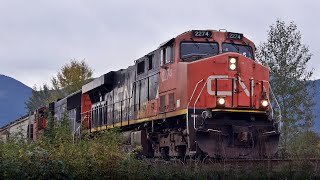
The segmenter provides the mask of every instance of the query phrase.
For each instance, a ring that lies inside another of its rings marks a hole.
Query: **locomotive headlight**
[[[236,65],[234,64],[230,64],[229,66],[230,70],[235,70],[236,69]]]
[[[235,57],[231,57],[230,59],[229,57],[229,69],[232,70],[236,70],[236,65],[237,59]]]
[[[270,103],[266,100],[263,100],[262,99],[261,104],[263,107],[267,107],[269,104]]]
[[[221,97],[220,98],[219,97],[217,101],[219,105],[224,105],[225,103],[225,98]]]
[[[229,60],[231,64],[235,64],[236,62],[236,58],[233,57],[229,59]]]

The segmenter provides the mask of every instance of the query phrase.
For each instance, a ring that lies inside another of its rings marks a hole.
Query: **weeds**
[[[261,164],[250,162],[243,164],[213,163],[209,164],[197,163],[169,162],[155,163],[144,158],[134,158],[136,151],[125,151],[122,146],[119,131],[118,129],[110,130],[90,138],[88,134],[84,135],[81,141],[74,143],[70,132],[67,128],[60,128],[65,124],[62,122],[58,125],[51,126],[41,137],[38,142],[27,142],[16,137],[10,139],[5,143],[0,143],[0,179],[307,179],[319,177],[319,164],[316,160],[311,162],[306,160],[292,161],[277,164],[268,162]]]

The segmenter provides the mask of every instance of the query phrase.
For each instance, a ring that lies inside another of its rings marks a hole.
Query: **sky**
[[[163,0],[159,1],[145,0],[126,1],[120,0],[115,1],[107,0],[56,0],[52,1],[44,0],[0,0],[0,73],[14,78],[31,87],[35,85],[50,84],[50,80],[64,64],[68,63],[72,59],[80,60],[85,59],[94,71],[94,76],[97,77],[109,71],[128,67],[133,61],[155,49],[162,43],[186,31],[194,29],[224,29],[228,31],[242,33],[258,46],[261,42],[266,41],[268,28],[279,18],[287,22],[295,21],[302,35],[302,42],[308,46],[313,56],[308,65],[308,69],[314,68],[313,79],[320,79],[320,64],[318,60],[320,56],[319,35],[315,34],[320,31],[320,12],[320,1],[314,0],[264,0],[230,0],[226,1],[210,0],[199,0],[195,1],[181,0]]]

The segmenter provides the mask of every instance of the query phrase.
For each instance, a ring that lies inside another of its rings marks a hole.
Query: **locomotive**
[[[126,143],[131,146],[142,146],[141,154],[147,157],[160,157],[165,158],[176,157],[181,158],[188,157],[233,158],[257,159],[274,157],[277,151],[280,133],[278,127],[279,121],[273,117],[273,111],[269,96],[269,70],[257,62],[254,55],[255,44],[242,34],[224,31],[208,30],[192,30],[183,33],[163,43],[155,50],[136,60],[134,65],[127,68],[109,72],[84,85],[82,89],[37,111],[37,117],[32,123],[32,136],[35,140],[37,132],[46,128],[46,116],[42,114],[46,108],[59,122],[66,113],[69,118],[71,130],[75,138],[81,136],[81,129],[86,129],[93,135],[102,131],[118,127],[121,131]]]
[[[271,106],[269,95],[269,72],[267,68],[255,61],[254,53],[255,45],[242,34],[238,33],[210,30],[193,30],[181,34],[163,43],[155,50],[135,61],[135,65],[116,71],[109,72],[82,87],[81,108],[81,124],[93,133],[116,127],[119,127],[131,145],[138,145],[142,147],[142,154],[148,157],[180,157],[200,155],[215,158],[272,158],[277,152],[279,138],[278,121],[273,118],[270,112]]]
[[[19,118],[0,128],[0,141],[6,142],[11,136],[26,139],[24,140],[29,140],[36,141],[39,137],[37,136],[42,133],[46,126],[47,122],[47,107],[41,107],[24,115]]]

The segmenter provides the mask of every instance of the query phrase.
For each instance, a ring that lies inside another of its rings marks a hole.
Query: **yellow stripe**
[[[226,112],[242,112],[257,113],[266,113],[266,111],[256,110],[247,110],[233,109],[212,109],[212,112],[217,112],[221,111]]]
[[[187,109],[182,109],[184,110],[175,111],[167,113],[159,114],[155,116],[151,117],[138,119],[134,120],[129,120],[129,125],[145,122],[147,122],[153,120],[161,119],[165,118],[172,117],[180,115],[185,114],[187,113]],[[91,128],[91,132],[94,132],[102,130],[109,129],[115,127],[121,127],[121,122],[117,122],[119,123],[115,123],[113,127],[112,123],[111,125],[107,125],[101,126],[95,128]],[[123,121],[122,124],[122,126],[126,126],[128,125],[128,121]]]
[[[91,132],[102,131],[100,130],[110,129],[114,127],[116,127],[127,126],[129,121],[129,125],[141,123],[146,122],[153,120],[156,120],[165,118],[172,117],[184,114],[186,114],[188,110],[186,109],[182,109],[184,110],[175,111],[167,113],[159,114],[155,116],[151,117],[132,120],[115,123],[113,127],[113,124],[109,125],[100,126],[95,128],[91,128]],[[212,109],[212,112],[238,112],[257,113],[266,113],[266,111],[257,110],[253,110],[227,109]]]

